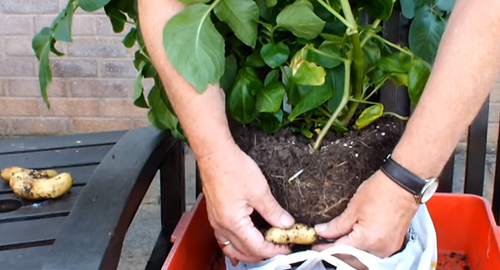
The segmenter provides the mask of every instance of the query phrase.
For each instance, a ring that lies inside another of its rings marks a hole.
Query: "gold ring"
[[[222,243],[218,241],[218,244],[221,249],[223,249],[227,246],[231,244],[229,240],[227,241],[226,241]]]

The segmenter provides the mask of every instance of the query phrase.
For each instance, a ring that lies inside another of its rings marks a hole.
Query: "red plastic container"
[[[481,197],[463,194],[440,194],[435,195],[427,204],[436,229],[438,245],[438,270],[500,270],[500,227],[496,226],[489,203]],[[184,214],[176,228],[171,238],[174,245],[163,266],[162,270],[225,270],[222,253],[218,247],[207,217],[205,200],[201,194],[191,211]]]

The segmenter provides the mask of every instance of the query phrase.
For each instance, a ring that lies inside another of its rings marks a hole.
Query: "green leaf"
[[[135,45],[137,29],[134,27],[130,29],[130,30],[123,39],[122,42],[126,48],[131,48]]]
[[[332,70],[328,70],[326,74],[326,79],[324,84],[320,86],[313,86],[310,92],[302,98],[294,108],[288,117],[288,121],[293,121],[296,117],[306,112],[316,108],[324,103],[332,97],[334,93],[334,87],[336,87],[335,80],[336,76]]]
[[[277,4],[277,0],[266,0],[267,7],[269,8],[273,7]]]
[[[325,70],[322,66],[317,66],[316,63],[307,61],[306,62],[305,58],[307,54],[308,47],[306,46],[295,54],[291,61],[290,68],[291,72],[291,80],[297,84],[319,86],[325,83]]]
[[[163,38],[164,47],[169,59],[178,72],[189,82],[193,85],[196,90],[201,93],[205,91],[209,83],[217,83],[223,75],[225,62],[224,51],[224,41],[221,35],[217,31],[210,18],[210,7],[202,4],[195,4],[186,8],[171,18],[167,23],[164,29]]]
[[[148,113],[148,119],[153,125],[159,129],[166,130],[172,130],[177,128],[178,120],[176,116],[171,112],[168,106],[164,102],[161,96],[161,91],[163,91],[156,83],[152,88],[148,96],[148,100],[150,105],[150,109]]]
[[[32,41],[32,47],[39,62],[39,83],[42,97],[44,102],[48,108],[50,108],[50,104],[48,100],[47,91],[48,86],[52,80],[52,74],[49,56],[50,51],[54,33],[50,27],[44,27],[35,35]]]
[[[57,55],[58,56],[64,56],[65,54],[57,50],[57,48],[55,47],[56,41],[56,40],[57,39],[53,38],[50,45],[50,51]]]
[[[127,18],[125,14],[124,14],[118,9],[114,6],[108,5],[104,7],[104,9],[111,22],[113,30],[116,33],[121,33],[124,29]]]
[[[280,108],[282,104],[283,98],[285,94],[285,86],[280,82],[273,82],[265,87],[262,91],[258,92],[256,99],[256,107],[259,112],[265,112],[272,113],[277,112]]]
[[[376,104],[366,108],[360,115],[358,119],[356,120],[355,124],[356,128],[361,129],[367,126],[382,116],[384,111],[384,106],[381,104]]]
[[[230,55],[226,57],[225,62],[225,71],[220,81],[220,87],[226,91],[230,90],[233,85],[237,75],[238,67],[236,59],[234,55]]]
[[[408,86],[408,74],[406,73],[391,73],[389,77],[390,80],[397,86]]]
[[[287,89],[287,93],[288,103],[295,106],[311,91],[313,87],[309,85],[299,85],[292,81],[288,81],[289,85]]]
[[[266,65],[260,53],[260,50],[253,50],[252,54],[247,57],[246,64],[251,67],[257,68],[258,67],[262,67]]]
[[[264,45],[261,49],[260,53],[262,57],[262,58],[267,65],[272,68],[276,68],[286,62],[290,54],[290,50],[288,46],[286,44],[282,43],[269,43]]]
[[[328,112],[332,113],[336,110],[338,106],[340,106],[343,98],[344,92],[345,70],[344,66],[342,65],[333,69],[328,71],[328,75],[329,73],[333,82],[333,88],[332,86],[333,93],[332,97],[328,100],[327,106]]]
[[[134,105],[139,107],[142,108],[149,108],[149,107],[145,99],[144,92],[143,93],[142,74],[142,68],[138,74],[137,74],[134,85]]]
[[[387,19],[391,16],[393,8],[394,3],[393,0],[355,0],[358,4],[364,8],[368,14],[368,15],[374,19],[378,19],[385,20]]]
[[[408,19],[412,19],[415,15],[415,13],[416,5],[415,0],[400,0],[402,14]]]
[[[340,44],[342,46],[344,43],[344,38],[343,38],[340,36],[331,34],[321,33],[320,36],[326,41],[330,41],[336,44]]]
[[[333,124],[332,126],[332,130],[333,129],[338,132],[346,132],[350,130],[347,127],[343,126],[341,122],[337,119],[336,119]]]
[[[83,10],[88,12],[92,12],[104,7],[106,5],[111,1],[109,0],[78,0],[77,3]]]
[[[274,82],[278,82],[279,81],[280,71],[277,69],[270,71],[266,76],[265,80],[264,81],[264,85],[265,87]]]
[[[418,58],[414,58],[412,62],[412,66],[409,72],[408,77],[408,91],[410,99],[413,105],[417,105],[421,95],[423,92],[431,72],[431,66],[424,61]]]
[[[261,17],[267,21],[270,21],[273,17],[272,18],[272,13],[273,9],[270,9],[268,6],[268,1],[270,0],[254,0],[257,5],[259,8],[259,13]]]
[[[279,111],[273,114],[269,113],[261,113],[258,118],[258,122],[257,126],[261,128],[265,132],[269,134],[277,131],[282,128],[283,124],[283,118],[284,114],[282,110],[279,110]]]
[[[73,1],[69,1],[65,9],[60,12],[58,16],[54,21],[53,27],[54,31],[54,38],[59,41],[72,42],[72,26],[74,10],[74,6]]]
[[[325,41],[319,46],[317,50],[313,49],[308,50],[307,53],[306,60],[311,62],[315,62],[317,64],[326,68],[334,68],[342,64],[342,61],[337,59],[342,57],[341,52],[342,48],[341,45],[335,42]]]
[[[325,25],[325,21],[324,21],[314,13],[313,9],[313,5],[309,2],[305,1],[297,1],[292,4],[284,8],[278,15],[276,19],[277,23],[277,26],[282,27],[292,32],[295,36],[310,40],[316,38],[322,31]]]
[[[256,104],[256,97],[253,95],[263,88],[263,84],[258,78],[253,69],[249,67],[242,68],[237,76],[236,81],[228,96],[227,103],[228,110],[233,118],[243,124],[247,124],[254,120],[257,115]]]
[[[220,20],[227,23],[237,37],[245,44],[253,48],[255,47],[257,36],[257,21],[259,17],[259,9],[256,3],[252,0],[222,0],[214,7],[214,12]]]
[[[374,70],[368,74],[367,73],[368,78],[372,81],[374,85],[377,85],[384,82],[384,81],[391,75],[387,73],[380,69],[376,69]]]
[[[422,6],[417,12],[409,28],[409,47],[417,56],[428,62],[432,62],[435,58],[440,41],[446,25],[446,22],[442,19],[428,6]]]
[[[393,73],[393,72],[400,73],[408,73],[411,67],[411,56],[405,53],[401,52],[397,52],[382,58],[377,62],[376,66],[385,71]]]
[[[443,11],[450,12],[453,8],[455,4],[456,0],[437,0],[436,4],[439,9]]]
[[[364,58],[365,69],[367,69],[377,63],[381,58],[381,52],[379,47],[374,43],[370,40],[362,47]]]
[[[305,138],[306,136],[306,138],[310,139],[312,138],[314,134],[310,131],[306,129],[301,129],[300,131]]]

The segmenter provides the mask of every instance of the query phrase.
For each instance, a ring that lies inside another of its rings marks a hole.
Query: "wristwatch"
[[[384,173],[392,180],[409,192],[415,197],[417,203],[420,204],[426,203],[436,192],[439,184],[439,181],[437,177],[427,178],[429,179],[423,179],[409,171],[392,159],[391,154],[389,154],[382,165],[380,169]]]

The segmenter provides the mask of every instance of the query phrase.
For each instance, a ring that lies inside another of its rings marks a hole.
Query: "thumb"
[[[347,210],[329,222],[328,223],[318,224],[315,227],[317,234],[322,237],[328,239],[334,239],[339,238],[346,235],[351,232],[353,227],[356,222],[355,216],[350,214],[349,210]]]
[[[252,203],[252,205],[259,214],[270,224],[275,227],[284,228],[289,228],[295,223],[294,219],[286,210],[282,208],[272,194],[269,189],[262,196],[258,196]]]

